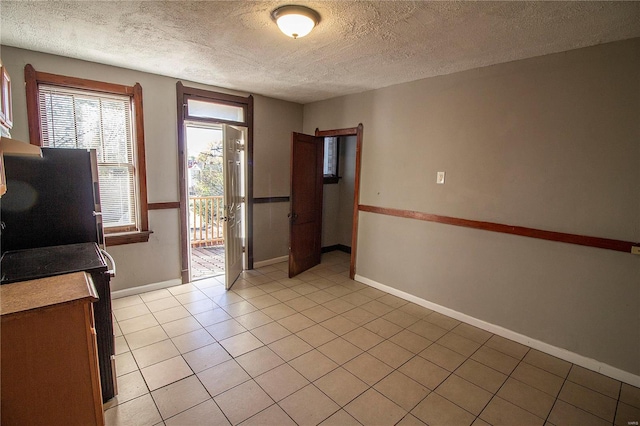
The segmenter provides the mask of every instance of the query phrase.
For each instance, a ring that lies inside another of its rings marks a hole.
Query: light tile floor
[[[287,279],[285,263],[246,272],[228,293],[217,278],[114,300],[119,395],[105,405],[107,425],[341,425],[612,425],[628,425],[640,420],[640,389],[593,372],[348,279],[348,255],[336,251],[323,255],[322,264],[293,279]]]

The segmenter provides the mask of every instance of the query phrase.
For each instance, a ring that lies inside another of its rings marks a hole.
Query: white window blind
[[[70,89],[53,86],[39,85],[38,90],[43,147],[97,149],[101,204],[104,224],[106,232],[129,231],[137,229],[135,161],[133,125],[131,99],[127,96],[106,94],[98,92]]]

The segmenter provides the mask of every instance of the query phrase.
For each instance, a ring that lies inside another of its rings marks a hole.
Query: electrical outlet
[[[444,184],[445,182],[445,173],[444,171],[442,172],[437,172],[437,178],[436,183],[439,184]]]

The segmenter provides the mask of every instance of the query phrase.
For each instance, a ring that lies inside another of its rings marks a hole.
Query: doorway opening
[[[354,203],[355,191],[356,147],[357,143],[355,134],[348,136],[324,136],[323,195],[322,230],[322,254],[337,250],[351,254]]]
[[[252,143],[253,99],[187,87],[177,82],[178,116],[178,155],[179,165],[182,283],[214,276],[229,289],[243,270],[252,268],[252,235],[250,231],[252,219],[252,188],[250,184],[252,176]]]
[[[293,132],[291,147],[291,196],[289,262],[289,278],[293,277],[320,263],[323,246],[328,251],[337,249],[350,252],[349,277],[354,280],[357,250],[359,192],[363,135],[363,125],[352,128],[324,130],[316,129],[315,136]],[[330,225],[345,235],[336,238],[328,236],[329,221],[338,217],[342,218]],[[334,186],[336,190],[328,189],[326,195],[324,188],[339,182],[349,174],[349,183],[342,186]],[[343,160],[340,160],[340,139],[344,147]],[[340,161],[349,163],[349,170],[339,166]],[[337,197],[330,197],[329,192],[335,192]],[[327,206],[334,203],[332,212]],[[331,238],[337,240],[332,243]]]
[[[207,278],[224,274],[225,269],[224,230],[223,222],[224,214],[224,186],[223,163],[223,134],[221,125],[204,123],[185,122],[185,130],[187,157],[187,188],[189,204],[188,208],[190,263],[191,281]]]
[[[344,229],[351,231],[350,246],[338,245],[336,249],[350,253],[350,260],[349,277],[354,280],[356,272],[357,245],[359,210],[359,202],[361,171],[361,159],[363,144],[363,125],[361,122],[358,127],[326,130],[321,130],[316,127],[315,137],[336,137],[343,141],[344,155],[343,160],[349,164],[348,170],[342,169],[345,175],[349,174],[349,179],[351,182],[342,189],[343,196],[342,205],[351,215],[350,225]],[[340,173],[339,159],[336,170]],[[353,208],[349,210],[349,202]]]

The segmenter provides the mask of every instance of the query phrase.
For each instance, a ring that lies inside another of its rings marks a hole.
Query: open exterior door
[[[290,278],[320,263],[321,259],[321,240],[323,197],[323,162],[324,138],[297,133],[293,133],[291,148],[291,201],[290,224],[289,271]]]
[[[224,228],[225,250],[225,278],[226,288],[229,289],[238,278],[243,268],[243,223],[242,206],[244,201],[242,171],[242,155],[245,145],[243,132],[238,128],[228,125],[223,125],[223,163],[224,185]]]

